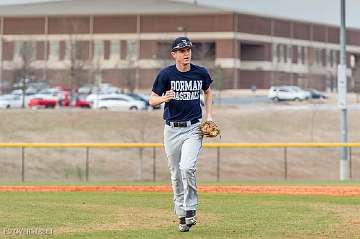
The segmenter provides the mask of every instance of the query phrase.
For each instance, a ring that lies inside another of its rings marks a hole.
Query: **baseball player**
[[[196,211],[198,203],[196,176],[196,166],[199,154],[202,144],[202,137],[199,133],[199,126],[202,119],[202,110],[200,104],[200,95],[202,90],[204,92],[205,108],[205,120],[212,120],[212,93],[210,87],[212,80],[208,72],[205,68],[195,65],[191,63],[192,51],[192,43],[188,37],[177,37],[172,44],[171,55],[175,61],[175,64],[162,69],[158,74],[153,85],[152,92],[149,101],[150,105],[155,106],[165,102],[164,112],[163,117],[165,121],[164,132],[164,144],[169,166],[172,186],[174,197],[174,204],[175,212],[179,219],[179,231],[186,232],[190,230],[190,227],[196,224]]]

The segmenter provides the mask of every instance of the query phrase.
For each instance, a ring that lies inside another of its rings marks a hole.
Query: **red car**
[[[28,104],[29,108],[33,109],[44,108],[55,108],[57,104],[57,101],[52,99],[34,98],[30,100]]]
[[[90,102],[86,101],[86,96],[88,95],[84,95],[80,94],[81,95],[74,96],[75,100],[74,100],[72,105],[76,107],[83,108],[91,108],[91,106]]]
[[[85,100],[77,99],[75,103],[75,107],[86,108],[91,108],[91,106],[90,102],[89,102]]]

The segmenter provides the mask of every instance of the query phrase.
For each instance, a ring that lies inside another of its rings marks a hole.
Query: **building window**
[[[325,49],[321,49],[321,58],[322,66],[326,67],[328,61],[326,60],[328,60],[327,55],[327,50]]]
[[[74,52],[72,53],[76,54],[74,56],[76,60],[85,61],[89,59],[89,42],[85,41],[77,41],[72,43],[74,48]]]
[[[326,49],[326,57],[327,61],[326,59],[327,63],[327,66],[332,66],[331,51],[330,49]]]
[[[287,57],[288,59],[287,55],[288,55],[287,49],[287,45],[282,45],[282,55],[283,59],[282,57],[282,62],[286,62],[285,63],[287,62]]]
[[[315,64],[318,66],[320,66],[322,62],[321,51],[321,49],[315,49],[315,55],[316,53],[315,58]]]
[[[192,53],[192,59],[196,60],[207,61],[211,61],[215,60],[215,43],[213,42],[195,42],[194,44],[193,42]]]
[[[284,62],[284,45],[282,44],[278,44],[277,47],[277,61],[280,62]]]
[[[165,60],[170,59],[171,43],[167,42],[158,42],[157,45],[157,49],[156,58],[159,59]]]
[[[291,57],[290,61],[291,60],[290,62],[293,64],[297,64],[298,56],[297,57],[298,51],[298,46],[291,46]]]
[[[332,59],[333,65],[335,68],[338,64],[338,55],[336,50],[332,50]]]

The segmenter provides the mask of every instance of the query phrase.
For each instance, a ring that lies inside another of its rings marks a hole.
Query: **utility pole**
[[[347,62],[346,45],[346,11],[345,7],[346,7],[345,0],[341,0],[341,17],[340,40],[340,63],[338,66],[338,105],[340,109],[341,113],[340,123],[341,125],[341,143],[347,143],[347,134],[348,130],[347,123],[347,80],[346,73],[347,65],[346,67]],[[340,181],[349,180],[349,170],[348,151],[348,147],[341,147],[340,172]]]

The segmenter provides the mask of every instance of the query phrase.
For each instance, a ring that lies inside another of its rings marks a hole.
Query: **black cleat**
[[[181,217],[180,219],[179,217],[179,224],[178,228],[180,232],[187,232],[189,231],[191,226],[188,226],[186,223],[185,217]]]
[[[186,215],[185,220],[186,225],[190,227],[196,224],[197,223],[196,218],[196,211],[194,210],[188,210],[190,211],[186,211]]]

